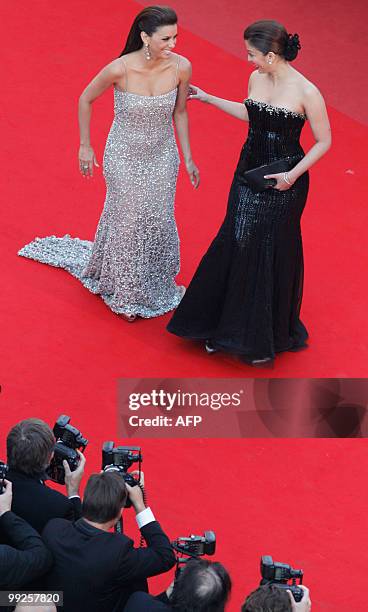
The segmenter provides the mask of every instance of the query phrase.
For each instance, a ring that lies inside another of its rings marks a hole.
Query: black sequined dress
[[[241,180],[241,172],[281,159],[289,159],[291,169],[305,156],[299,141],[301,131],[305,122],[305,116],[286,109],[247,99],[245,103],[249,116],[249,128],[248,137],[243,147],[230,191],[227,211],[223,224],[202,260],[181,302],[168,325],[168,331],[179,336],[195,339],[210,339],[215,348],[244,356],[250,359],[273,358],[276,352],[296,349],[305,345],[308,334],[299,317],[303,290],[303,254],[300,221],[307,197],[309,182],[308,173],[303,174],[290,189],[280,192],[272,188],[260,193],[254,193]]]

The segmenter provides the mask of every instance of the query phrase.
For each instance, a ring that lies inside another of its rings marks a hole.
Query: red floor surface
[[[2,210],[2,362],[1,369],[3,434],[17,420],[36,414],[52,423],[56,415],[67,412],[90,440],[88,472],[99,469],[99,449],[103,439],[115,438],[116,378],[123,376],[189,376],[363,377],[367,376],[366,273],[366,250],[362,236],[367,214],[363,176],[366,126],[356,120],[356,105],[341,71],[341,88],[335,78],[334,88],[346,92],[347,106],[332,104],[327,96],[334,135],[333,149],[311,172],[311,190],[303,222],[306,268],[305,292],[302,315],[311,335],[309,351],[279,356],[273,371],[256,370],[241,365],[229,356],[207,356],[201,347],[177,339],[164,332],[169,316],[128,325],[64,272],[16,257],[16,251],[35,236],[66,233],[92,239],[105,194],[101,172],[92,182],[83,182],[78,173],[76,101],[84,85],[98,69],[120,53],[129,26],[140,5],[129,1],[51,3],[38,0],[32,3],[15,2],[0,7],[6,76],[3,81],[2,148],[3,205]],[[258,558],[262,552],[304,568],[317,610],[364,611],[362,587],[365,581],[367,496],[361,475],[367,464],[364,440],[171,441],[161,444],[157,441],[144,442],[145,467],[153,507],[172,537],[215,528],[219,542],[217,558],[226,564],[234,577],[234,596],[229,610],[237,610],[243,595],[258,583]],[[222,220],[233,169],[246,133],[246,126],[206,106],[193,102],[190,109],[194,154],[202,174],[202,186],[194,193],[183,171],[180,177],[177,198],[177,216],[182,246],[182,281],[187,282]],[[198,18],[192,29],[181,29],[178,51],[193,60],[193,81],[217,94],[236,99],[244,99],[250,67],[220,46],[198,36]],[[112,97],[108,93],[94,105],[93,140],[100,161],[112,116]],[[331,38],[320,36],[322,56],[331,45]],[[310,33],[319,23],[303,19],[303,29]],[[224,41],[235,35],[225,19]],[[326,73],[316,69],[323,93]],[[303,137],[306,147],[312,142],[308,126]],[[290,26],[298,30],[297,14]],[[307,75],[314,79],[313,64]]]

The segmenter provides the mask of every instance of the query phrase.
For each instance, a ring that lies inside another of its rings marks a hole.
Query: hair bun
[[[288,40],[286,45],[285,52],[284,56],[287,61],[292,61],[297,57],[298,53],[301,48],[299,36],[296,32],[295,34],[288,34]]]

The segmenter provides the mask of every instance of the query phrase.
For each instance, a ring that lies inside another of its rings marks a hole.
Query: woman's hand
[[[79,151],[79,165],[80,171],[83,177],[93,177],[93,166],[100,167],[96,159],[93,149],[90,145],[81,145]]]
[[[194,188],[197,189],[200,183],[200,174],[198,169],[194,162],[191,160],[187,162],[186,163],[186,169],[188,173],[191,182]]]
[[[196,99],[207,103],[209,100],[209,94],[204,91],[198,87],[190,84],[189,86],[188,95],[188,99]]]
[[[293,181],[291,181],[288,175],[288,173],[276,173],[278,174],[265,175],[264,178],[267,179],[275,179],[276,183],[272,188],[276,190],[283,191],[287,190],[291,188],[293,184]],[[285,179],[285,174],[288,179],[289,183]]]

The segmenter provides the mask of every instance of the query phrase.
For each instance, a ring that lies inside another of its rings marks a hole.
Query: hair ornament
[[[295,34],[288,34],[288,39],[286,45],[285,54],[285,58],[288,60],[293,60],[297,56],[298,52],[301,48],[301,46],[299,36],[296,32]]]

